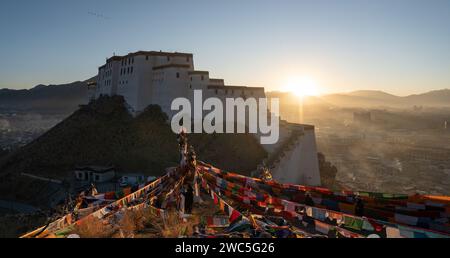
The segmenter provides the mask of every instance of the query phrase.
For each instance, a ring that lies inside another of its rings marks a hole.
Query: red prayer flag
[[[229,219],[231,223],[235,221],[236,219],[240,217],[240,213],[237,211],[233,209],[232,213]]]
[[[214,203],[217,204],[218,204],[218,197],[214,192]]]
[[[369,223],[372,225],[375,230],[376,231],[378,232],[382,230],[383,229],[383,225],[380,224],[374,221],[373,219],[369,218],[368,219]]]

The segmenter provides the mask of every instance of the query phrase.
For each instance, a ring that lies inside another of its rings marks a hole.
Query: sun
[[[289,78],[283,88],[283,91],[290,92],[299,97],[314,96],[320,95],[317,84],[315,80],[309,77],[304,76],[302,77],[293,77]]]

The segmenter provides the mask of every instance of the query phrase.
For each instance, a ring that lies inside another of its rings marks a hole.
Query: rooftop
[[[190,68],[190,65],[188,64],[167,64],[165,65],[157,66],[153,67],[153,70],[158,70],[168,68]]]
[[[108,63],[111,60],[121,60],[121,59],[130,57],[142,55],[151,56],[168,56],[173,57],[177,56],[186,57],[191,57],[194,55],[191,53],[171,52],[153,51],[152,51],[136,51],[138,52],[133,52],[128,54],[124,56],[114,56],[108,59]]]
[[[220,89],[227,90],[231,89],[232,90],[263,90],[264,92],[264,87],[256,87],[240,86],[218,85],[208,85],[207,88],[210,89]]]
[[[209,74],[209,72],[207,71],[203,71],[197,70],[195,71],[189,71],[188,74]]]
[[[143,55],[148,56],[163,56],[176,57],[174,56],[183,57],[193,57],[193,54],[191,53],[170,52],[155,51],[136,51],[138,52],[127,53],[129,54],[123,56],[119,56],[115,55],[107,59],[106,63],[109,63],[113,61],[120,61],[127,58],[137,56]],[[98,68],[101,68],[105,66],[106,65],[103,65]]]
[[[104,167],[106,166],[78,166],[74,169],[77,170],[86,171],[90,171],[98,173],[104,173],[112,171],[114,171],[114,167],[110,166]]]

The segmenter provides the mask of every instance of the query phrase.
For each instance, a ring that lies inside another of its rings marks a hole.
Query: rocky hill
[[[58,179],[65,179],[72,176],[74,167],[78,165],[112,165],[121,171],[145,173],[147,175],[161,175],[167,167],[175,165],[179,160],[179,154],[176,136],[172,131],[165,115],[158,106],[152,105],[135,118],[129,114],[122,97],[114,97],[103,97],[94,102],[82,107],[43,135],[24,147],[0,160],[0,193],[3,198],[10,198],[25,201],[31,196],[38,193],[40,188],[37,182],[26,179],[20,176],[21,172]],[[195,146],[198,157],[206,162],[210,162],[225,169],[248,173],[255,169],[257,165],[267,154],[254,137],[248,134],[199,134],[189,136],[190,143]]]

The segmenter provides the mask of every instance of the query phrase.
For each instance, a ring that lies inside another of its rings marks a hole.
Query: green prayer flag
[[[344,216],[344,223],[345,227],[357,230],[361,230],[363,225],[363,220],[359,218],[350,217],[348,216]]]

